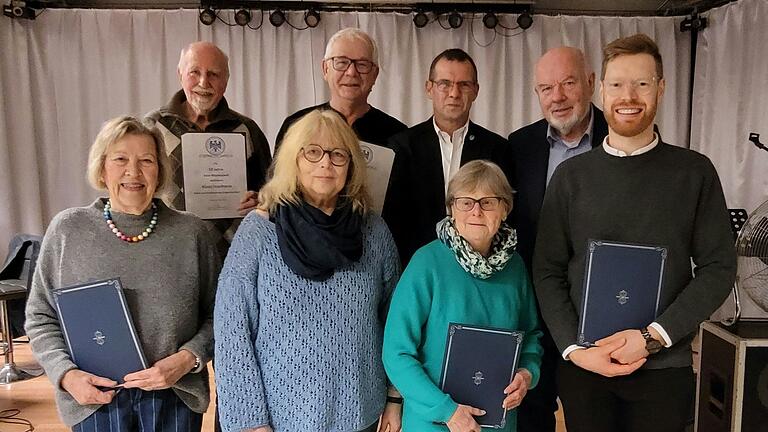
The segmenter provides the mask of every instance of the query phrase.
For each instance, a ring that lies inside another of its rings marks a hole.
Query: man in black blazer
[[[536,64],[534,89],[538,97],[544,118],[518,130],[509,135],[507,146],[501,147],[497,157],[513,188],[517,191],[510,219],[518,234],[518,251],[522,257],[530,274],[539,214],[548,182],[558,164],[568,158],[588,151],[601,144],[608,132],[607,125],[603,113],[590,102],[594,91],[595,75],[590,69],[581,50],[569,47],[559,47],[547,51]],[[559,353],[540,315],[540,324],[544,332],[542,342],[544,349],[541,370],[541,377],[537,387],[529,391],[518,410],[518,432],[554,432],[557,391],[555,375]]]
[[[502,137],[469,121],[471,107],[478,94],[477,69],[473,59],[461,49],[449,49],[436,56],[430,67],[429,78],[425,84],[427,97],[433,102],[433,117],[413,127],[390,138],[390,147],[395,150],[396,155],[383,212],[383,216],[392,232],[404,267],[417,249],[436,239],[435,225],[447,215],[445,197],[448,182],[462,164],[479,159],[492,159],[497,146],[507,145]]]

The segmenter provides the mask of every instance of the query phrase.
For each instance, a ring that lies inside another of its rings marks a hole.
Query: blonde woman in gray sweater
[[[89,151],[88,179],[93,186],[108,192],[108,198],[100,198],[87,207],[72,208],[59,213],[51,222],[44,238],[27,305],[25,326],[33,352],[55,386],[57,407],[62,420],[75,431],[121,432],[133,431],[200,430],[203,413],[210,402],[206,364],[212,356],[212,316],[216,282],[221,263],[217,248],[218,238],[210,226],[193,215],[172,210],[156,197],[169,182],[168,161],[160,133],[129,117],[121,117],[106,122]],[[150,368],[126,375],[122,390],[109,389],[119,383],[78,369],[68,353],[52,297],[52,289],[115,277],[120,278],[137,333]]]

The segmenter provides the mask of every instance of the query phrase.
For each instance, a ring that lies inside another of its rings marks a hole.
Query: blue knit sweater
[[[331,278],[321,282],[311,281],[295,274],[286,266],[280,254],[274,224],[252,212],[238,229],[220,277],[214,316],[215,366],[221,423],[225,431],[237,431],[269,424],[276,432],[321,431],[336,432],[358,431],[376,422],[385,405],[386,381],[381,358],[381,352],[386,306],[399,274],[399,261],[392,237],[382,219],[374,215],[367,216],[363,225],[363,255],[357,263],[337,270]]]

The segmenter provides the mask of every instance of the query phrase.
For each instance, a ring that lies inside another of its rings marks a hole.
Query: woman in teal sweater
[[[504,408],[511,410],[519,405],[526,393],[538,380],[541,352],[535,298],[521,258],[515,251],[516,235],[503,221],[511,209],[512,189],[500,169],[488,161],[473,161],[463,166],[449,183],[446,203],[449,209],[449,216],[437,225],[438,239],[418,250],[403,273],[394,293],[385,327],[383,359],[387,374],[404,398],[402,426],[404,432],[461,432],[482,430],[473,417],[485,414],[482,410],[457,403],[438,387],[444,357],[449,322],[524,331],[519,367],[512,382],[505,390]],[[508,414],[504,431],[516,431],[516,417],[513,411]]]

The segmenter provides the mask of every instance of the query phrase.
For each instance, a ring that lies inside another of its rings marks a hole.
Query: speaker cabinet
[[[700,364],[697,382],[696,415],[695,426],[696,432],[768,432],[768,321],[740,321],[736,324],[729,327],[713,322],[705,322],[700,327]]]

